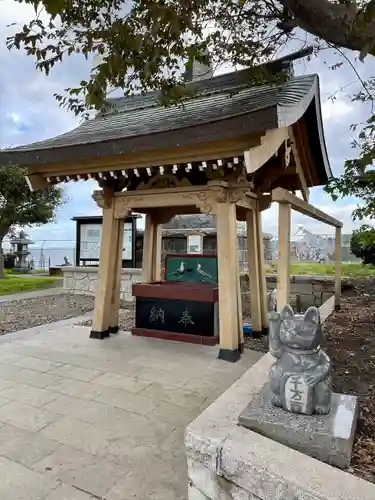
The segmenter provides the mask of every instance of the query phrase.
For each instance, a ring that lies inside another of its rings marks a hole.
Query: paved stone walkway
[[[240,363],[230,364],[216,359],[217,348],[134,337],[123,332],[103,341],[89,339],[89,328],[75,326],[83,317],[5,335],[0,340],[0,498],[8,500],[135,500],[186,500],[187,478],[183,442],[184,427],[191,421],[251,366],[262,354],[247,350]]]

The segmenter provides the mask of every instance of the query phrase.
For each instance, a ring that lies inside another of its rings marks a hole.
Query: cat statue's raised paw
[[[319,312],[316,307],[310,307],[304,315],[295,315],[291,306],[286,305],[280,313],[274,312],[269,313],[269,351],[277,359],[269,372],[269,385],[271,392],[271,401],[274,406],[280,407],[287,411],[309,415],[314,413],[322,415],[330,413],[332,389],[331,361],[321,347],[323,337]]]

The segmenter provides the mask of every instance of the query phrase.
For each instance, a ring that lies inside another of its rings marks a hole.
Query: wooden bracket
[[[309,190],[306,178],[304,173],[299,154],[295,138],[292,127],[289,127],[288,132],[290,139],[297,173],[299,177],[301,192],[304,199],[307,203],[309,200]]]
[[[246,170],[248,174],[252,174],[260,168],[277,152],[280,147],[288,138],[288,130],[285,126],[284,128],[269,130],[261,139],[261,145],[253,147],[251,149],[244,151]]]
[[[42,174],[30,174],[26,176],[26,181],[29,188],[31,192],[46,188],[51,187],[47,180],[43,176]]]

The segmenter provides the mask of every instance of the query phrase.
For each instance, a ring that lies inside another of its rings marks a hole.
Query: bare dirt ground
[[[333,366],[333,383],[335,392],[354,394],[358,396],[360,405],[360,412],[354,445],[351,466],[349,471],[367,480],[375,483],[375,288],[373,280],[361,280],[355,282],[352,290],[346,291],[341,303],[341,310],[333,314],[325,323],[325,331],[327,338],[327,352],[331,358]]]
[[[350,472],[369,481],[375,483],[375,283],[374,279],[362,279],[353,281],[353,288],[344,291],[341,302],[341,309],[330,316],[324,324],[324,329],[326,337],[325,348],[332,361],[333,369],[333,388],[335,392],[358,395],[360,412],[353,450]],[[263,352],[268,352],[268,338],[258,339],[246,337],[245,342],[245,347]]]

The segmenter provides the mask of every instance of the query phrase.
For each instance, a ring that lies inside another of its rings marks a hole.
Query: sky
[[[75,127],[79,122],[71,113],[59,107],[53,96],[55,92],[61,93],[66,88],[75,84],[87,76],[90,66],[82,57],[74,56],[54,68],[48,77],[35,69],[34,60],[21,51],[13,50],[9,52],[6,47],[5,40],[15,28],[8,27],[9,23],[17,22],[22,24],[30,19],[34,12],[29,6],[10,0],[2,0],[0,9],[0,147],[5,147],[25,144],[55,136]],[[335,71],[330,70],[329,66],[343,59],[330,51],[325,51],[318,57],[309,62],[305,61],[297,64],[296,71],[303,74],[318,73],[320,77],[322,108],[326,141],[330,162],[334,175],[339,175],[343,170],[344,161],[354,155],[351,145],[353,134],[349,128],[351,124],[360,122],[368,116],[369,111],[368,106],[350,102],[349,94],[358,90],[357,78],[352,68],[347,63]],[[52,246],[73,247],[75,239],[75,223],[71,221],[72,217],[81,215],[97,215],[101,212],[91,198],[92,189],[97,189],[96,181],[71,183],[66,184],[65,191],[68,203],[58,211],[55,223],[39,227],[28,229],[28,233],[37,244],[45,241],[45,247]],[[348,234],[362,222],[352,222],[351,213],[360,201],[353,198],[347,198],[333,203],[330,197],[320,188],[313,188],[310,193],[310,202],[324,211],[343,221],[344,225],[343,231]],[[294,212],[292,222],[294,230],[299,223],[316,234],[328,234],[332,232],[330,227]],[[263,214],[263,231],[277,234],[277,207],[273,206]],[[373,76],[374,61],[371,57],[362,63],[355,60],[356,54],[348,54],[356,69],[364,79]],[[336,93],[336,98],[334,102],[329,97]]]

